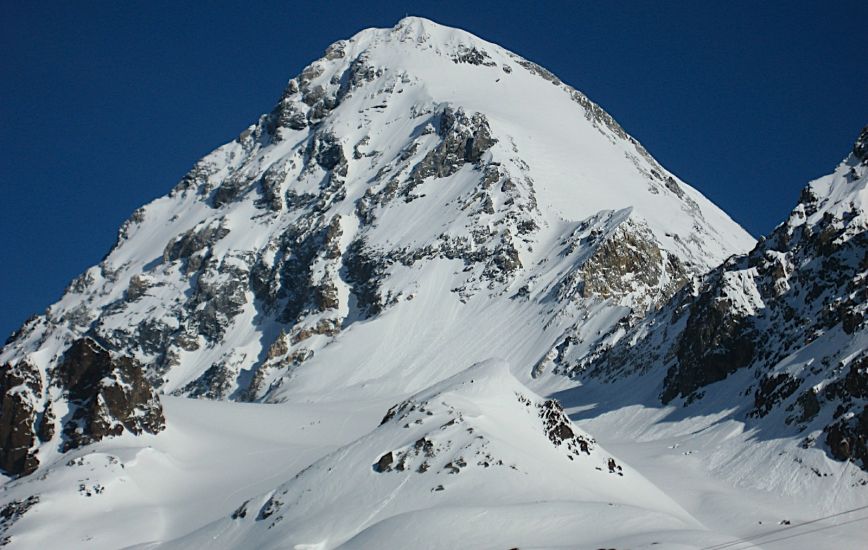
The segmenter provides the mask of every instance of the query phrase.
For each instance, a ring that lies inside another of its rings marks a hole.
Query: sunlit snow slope
[[[658,304],[689,278],[750,247],[754,241],[715,206],[660,166],[600,108],[538,66],[465,32],[411,17],[392,29],[370,29],[337,44],[290,82],[278,107],[229,143],[204,158],[169,195],[139,209],[123,228],[117,245],[100,265],[88,270],[46,314],[30,322],[3,351],[2,362],[27,361],[41,371],[49,372],[72,340],[91,334],[107,348],[140,361],[152,382],[165,393],[233,399],[279,399],[286,393],[343,391],[349,386],[376,384],[389,393],[415,391],[497,351],[520,369],[535,361],[577,316],[603,308],[602,325]],[[54,398],[45,389],[37,409]],[[444,367],[429,366],[435,350]]]

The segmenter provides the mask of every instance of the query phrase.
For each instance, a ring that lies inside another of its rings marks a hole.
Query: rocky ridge
[[[659,397],[664,404],[677,401],[687,406],[716,391],[713,385],[742,372],[751,373],[739,382],[743,387],[726,391],[753,397],[739,412],[749,424],[785,426],[793,434],[801,434],[803,447],[818,445],[837,460],[850,460],[868,470],[868,391],[868,328],[865,321],[868,307],[868,191],[868,156],[865,152],[868,128],[862,131],[850,154],[832,174],[808,184],[788,220],[757,244],[750,253],[732,257],[697,283],[680,290],[666,306],[628,331],[612,336],[615,343],[582,361],[563,366],[565,371],[615,381],[636,373],[651,376],[663,375]],[[738,404],[737,394],[730,402]]]

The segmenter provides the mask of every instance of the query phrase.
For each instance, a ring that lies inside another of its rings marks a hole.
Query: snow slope
[[[472,367],[392,408],[379,426],[360,439],[311,464],[290,481],[263,495],[245,502],[234,514],[167,546],[181,548],[233,548],[245,546],[261,548],[409,547],[428,548],[468,545],[476,547],[507,547],[568,540],[578,529],[570,520],[589,515],[578,523],[588,529],[590,519],[610,507],[617,507],[614,517],[629,518],[630,526],[620,530],[622,534],[702,528],[690,516],[631,468],[619,464],[588,435],[572,426],[558,405],[535,396],[509,374],[508,365],[501,361],[490,361]],[[521,525],[508,526],[510,518],[522,517]],[[535,530],[544,526],[548,534],[541,538]],[[422,529],[394,528],[407,523]],[[484,515],[486,526],[476,523]]]

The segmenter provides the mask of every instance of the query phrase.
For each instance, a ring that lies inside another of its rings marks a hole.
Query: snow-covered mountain
[[[118,360],[137,361],[154,388],[163,393],[217,399],[280,401],[291,395],[339,393],[375,384],[383,395],[406,395],[496,354],[520,368],[536,360],[576,318],[590,317],[594,332],[628,315],[639,315],[668,298],[678,287],[754,241],[710,202],[661,167],[600,108],[537,65],[463,32],[411,17],[389,30],[371,29],[329,47],[325,55],[290,81],[278,106],[234,140],[201,160],[170,194],[138,210],[122,228],[117,244],[102,262],[72,282],[62,300],[25,325],[4,348],[0,360],[41,382],[22,401],[54,437],[46,438],[51,448],[69,427],[64,385],[54,380],[72,343],[100,347]]]
[[[600,107],[535,63],[459,30],[410,16],[391,29],[369,29],[332,46],[288,84],[275,109],[199,162],[170,193],[133,213],[105,259],[72,282],[61,300],[13,334],[0,353],[0,467],[6,474],[0,533],[21,548],[160,546],[184,548],[541,547],[662,544],[705,547],[750,534],[753,514],[768,504],[796,519],[842,509],[838,498],[798,507],[785,499],[817,491],[830,496],[829,481],[796,471],[785,491],[775,486],[779,473],[759,474],[763,453],[745,463],[741,478],[717,464],[758,445],[746,438],[719,435],[751,421],[733,412],[754,395],[721,390],[711,410],[704,387],[729,375],[756,376],[756,415],[781,420],[791,401],[812,390],[822,414],[796,422],[813,444],[823,422],[832,458],[857,457],[852,439],[861,417],[829,408],[865,406],[850,378],[864,386],[864,258],[864,140],[835,175],[812,184],[801,211],[759,244],[703,196],[661,166]],[[730,443],[717,448],[716,461],[698,466],[672,442],[698,430]],[[791,356],[819,345],[835,364],[803,377],[811,362]],[[791,341],[774,346],[787,305],[796,311]],[[818,449],[796,449],[804,464],[839,464]],[[682,401],[701,405],[695,415],[664,421]],[[768,429],[777,449],[795,447],[793,434]],[[786,291],[829,278],[817,292],[805,290],[796,306]],[[709,498],[701,503],[678,478],[697,480]],[[743,319],[750,319],[749,358],[741,350]],[[864,504],[848,483],[842,500]],[[826,321],[805,325],[833,303]],[[757,481],[728,496],[750,473]],[[848,330],[835,324],[844,311]],[[808,333],[817,343],[802,348]]]

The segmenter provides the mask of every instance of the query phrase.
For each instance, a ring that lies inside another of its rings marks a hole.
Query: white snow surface
[[[261,138],[266,118],[202,160],[206,192],[182,188],[145,206],[124,229],[116,247],[0,354],[0,364],[26,358],[47,376],[71,340],[93,331],[132,330],[149,319],[183,329],[178,311],[199,283],[219,287],[231,267],[248,277],[251,255],[276,262],[276,242],[289,227],[318,216],[337,221],[341,231],[335,247],[342,256],[360,239],[378,251],[419,250],[448,238],[473,240],[481,227],[487,235],[473,246],[490,251],[496,242],[513,243],[522,267],[499,280],[484,279],[481,266],[439,253],[417,262],[389,262],[379,290],[386,308],[368,317],[359,308],[357,291],[340,266],[320,250],[310,267],[310,278],[335,286],[337,308],[306,313],[289,327],[249,289],[217,344],[197,335],[197,347],[169,347],[176,360],[161,375],[167,429],[160,434],[111,438],[61,455],[50,443],[39,449],[40,469],[32,476],[3,483],[3,503],[37,494],[40,501],[7,529],[11,548],[701,548],[742,548],[792,534],[791,548],[859,547],[865,524],[848,523],[865,510],[799,528],[797,524],[868,504],[857,474],[813,449],[798,455],[802,467],[778,458],[793,441],[755,440],[738,422],[714,416],[689,417],[641,398],[633,406],[606,408],[626,390],[646,397],[649,387],[582,384],[540,368],[568,330],[590,353],[619,322],[665,300],[659,288],[646,288],[633,271],[622,274],[630,290],[617,297],[584,292],[578,272],[606,240],[621,230],[646,237],[663,259],[674,258],[693,277],[754,246],[754,240],[710,201],[663,168],[595,104],[542,69],[488,41],[412,16],[390,29],[369,29],[334,45],[304,73],[307,89],[339,90],[353,61],[370,68],[371,78],[352,88],[314,127],[279,129],[281,140]],[[376,222],[366,224],[357,211],[359,199],[382,192],[392,179],[403,182],[441,140],[433,126],[446,109],[484,116],[497,143],[446,177],[426,177],[409,195],[375,206]],[[185,232],[206,227],[229,229],[206,250],[221,270],[204,270],[190,280],[182,261],[166,259],[167,245]],[[569,433],[592,442],[590,452],[573,454],[550,438],[539,412],[549,396],[560,397],[574,421]],[[261,208],[261,176],[275,165],[286,169],[278,190],[323,198],[320,209],[285,207],[277,213]],[[312,142],[327,134],[335,136],[348,165],[338,192],[324,191],[337,177],[310,161]],[[188,388],[219,362],[234,375],[222,400],[188,399]],[[480,183],[485,166],[499,167],[497,188],[509,179],[517,189],[490,193],[494,214],[478,210]],[[305,359],[288,366],[265,359],[280,337]],[[230,180],[246,182],[236,198],[215,206],[210,191]],[[289,336],[331,320],[340,330],[293,341]],[[263,384],[251,403],[236,402],[259,369]],[[519,206],[537,230],[519,236],[513,216]],[[134,276],[149,281],[143,297],[128,301]],[[156,363],[157,354],[133,347],[128,352],[145,365]],[[380,422],[391,406],[403,403],[416,409]],[[474,51],[483,53],[481,64],[454,61]],[[393,453],[391,468],[382,472],[376,464],[387,453]],[[834,184],[818,180],[835,204]],[[676,277],[664,267],[660,287]],[[310,113],[296,94],[288,100]],[[742,307],[762,307],[751,298]]]

